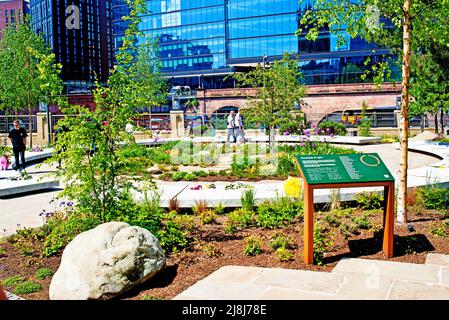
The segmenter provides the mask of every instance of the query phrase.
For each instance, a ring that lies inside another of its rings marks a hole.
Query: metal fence
[[[27,115],[17,115],[19,116],[11,115],[0,115],[0,133],[9,133],[14,127],[13,122],[16,120],[20,121],[19,122],[21,127],[28,131],[29,129],[29,123],[31,119],[32,130],[33,134],[37,132],[37,116],[32,114],[31,118]]]
[[[141,114],[137,117],[133,119],[134,121],[134,125],[148,130],[169,131],[171,130],[170,121],[170,113],[149,113],[147,114]]]
[[[371,120],[371,124],[372,128],[381,128],[396,127],[398,126],[396,113],[390,112],[372,112],[374,113],[367,112],[365,116]],[[346,127],[351,128],[357,127],[361,123],[362,119],[362,114],[351,114],[339,112],[337,113],[332,113],[325,116],[322,121],[331,121],[343,123]],[[428,119],[426,115],[423,116],[411,117],[409,121],[410,127],[429,127],[429,123]]]

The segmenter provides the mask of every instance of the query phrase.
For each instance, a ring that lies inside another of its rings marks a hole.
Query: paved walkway
[[[173,300],[353,300],[358,299],[381,300],[403,300],[408,299],[417,300],[440,299],[449,300],[449,256],[434,254],[428,254],[426,264],[415,264],[363,259],[342,259],[331,272],[321,272],[273,268],[230,266],[223,267],[179,294]]]
[[[58,203],[52,201],[62,189],[56,188],[51,188],[43,190],[30,192],[7,197],[0,198],[0,237],[14,234],[17,228],[28,227],[40,227],[44,222],[38,214],[44,210],[48,212],[54,211],[58,207]],[[26,168],[26,171],[36,180],[47,175],[47,174],[55,169],[46,164],[32,164]],[[11,171],[7,172],[0,172],[1,174],[5,175],[13,173]],[[10,181],[4,181],[0,180],[0,183],[12,182]],[[27,180],[21,182],[26,183]]]

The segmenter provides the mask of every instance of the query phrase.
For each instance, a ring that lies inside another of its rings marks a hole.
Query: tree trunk
[[[274,154],[275,135],[276,131],[274,127],[274,125],[271,125],[269,129],[269,145],[270,153],[273,154]]]
[[[403,37],[403,52],[402,81],[402,93],[401,116],[401,158],[399,172],[399,178],[400,180],[398,196],[397,217],[397,222],[404,225],[407,221],[407,180],[408,158],[408,138],[409,116],[408,112],[410,99],[409,91],[410,87],[410,69],[411,47],[411,19],[410,15],[411,7],[411,0],[405,0],[403,10],[404,8]]]
[[[443,108],[440,108],[440,118],[441,130],[441,134],[444,134],[444,113]]]
[[[28,108],[29,126],[28,130],[29,140],[29,147],[31,151],[32,149],[33,140],[32,137],[32,121],[31,106],[29,102],[28,104]]]
[[[438,121],[438,111],[436,111],[434,116],[435,128],[435,134],[439,134]]]

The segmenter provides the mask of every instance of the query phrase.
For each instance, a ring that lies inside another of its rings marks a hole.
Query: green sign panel
[[[377,153],[371,153],[367,154],[326,155],[297,156],[297,160],[305,179],[307,180],[308,184],[331,184],[342,183],[365,182],[389,182],[394,181],[394,178]]]

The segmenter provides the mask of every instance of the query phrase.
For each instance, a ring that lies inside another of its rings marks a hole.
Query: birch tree
[[[408,140],[410,93],[410,74],[412,53],[419,53],[430,41],[443,46],[449,46],[449,32],[447,26],[447,19],[449,11],[448,0],[342,0],[335,1],[323,0],[299,0],[306,12],[301,16],[301,23],[303,27],[298,30],[298,34],[306,32],[308,40],[315,40],[321,30],[326,29],[336,33],[340,44],[344,44],[346,40],[343,30],[351,38],[361,37],[369,42],[375,43],[382,47],[390,49],[391,54],[398,56],[397,63],[402,65],[402,94],[400,130],[401,155],[399,177],[399,186],[397,212],[397,223],[403,224],[407,222],[407,180],[408,158]],[[389,66],[385,64],[374,65],[377,81],[378,85],[387,78]]]

